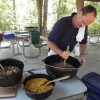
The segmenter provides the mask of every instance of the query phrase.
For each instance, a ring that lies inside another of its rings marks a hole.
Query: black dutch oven
[[[76,77],[76,75],[78,71],[78,69],[81,65],[78,59],[75,58],[71,56],[70,55],[66,61],[66,63],[70,64],[74,67],[69,69],[69,70],[66,68],[64,68],[52,66],[52,64],[56,62],[57,63],[58,61],[58,63],[62,61],[64,61],[64,59],[58,55],[52,55],[47,57],[46,57],[44,61],[46,68],[46,72],[47,70],[48,75],[52,76],[53,78],[57,78],[62,77],[68,75],[70,76],[69,79],[73,78],[75,75]]]
[[[26,95],[32,99],[37,100],[44,100],[50,96],[51,95],[55,85],[55,82],[51,83],[53,86],[53,88],[46,92],[40,93],[33,93],[28,91],[25,87],[26,84],[29,80],[37,78],[45,78],[49,80],[47,81],[53,80],[53,78],[45,74],[39,74],[41,73],[37,74],[32,73],[34,72],[29,71],[29,73],[33,74],[29,76],[24,79],[23,84],[23,85]]]
[[[0,87],[6,87],[15,85],[21,81],[23,74],[23,70],[24,66],[23,62],[20,61],[15,59],[9,58],[8,59],[4,59],[0,60],[0,64],[4,67],[6,66],[7,67],[11,66],[15,66],[19,68],[20,70],[18,72],[11,75],[8,75],[0,77]]]

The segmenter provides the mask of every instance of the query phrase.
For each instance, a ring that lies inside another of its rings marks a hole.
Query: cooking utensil
[[[53,55],[46,57],[44,61],[46,68],[46,70],[48,74],[49,75],[55,78],[58,78],[68,75],[70,76],[69,80],[70,79],[76,76],[77,73],[79,68],[80,68],[81,64],[80,64],[79,60],[71,56],[70,55],[66,61],[66,63],[70,64],[74,67],[72,68],[65,68],[54,66],[55,63],[58,63],[63,61],[64,59],[58,55]]]
[[[45,85],[52,84],[50,83],[60,81],[66,79],[67,79],[71,76],[68,75],[66,76],[59,78],[49,81],[46,83],[45,84]]]
[[[0,75],[0,87],[7,87],[12,86],[16,84],[21,81],[23,74],[24,63],[18,60],[10,58],[6,59],[4,59],[0,60],[0,64],[5,68],[5,67],[14,66],[18,67],[20,70],[18,72],[11,75],[2,76],[2,78]]]
[[[4,67],[0,64],[1,69],[4,71],[5,71]]]
[[[33,93],[28,91],[25,87],[26,84],[29,80],[37,78],[45,78],[49,80],[49,81],[54,79],[48,75],[44,74],[34,74],[33,72],[29,71],[27,71],[33,75],[30,75],[24,79],[23,84],[26,95],[32,99],[39,100],[43,100],[47,98],[51,95],[55,85],[55,82],[51,83],[53,86],[53,88],[46,92],[40,93]]]
[[[68,59],[64,59],[64,66],[66,66],[66,60]],[[69,50],[69,44],[67,47],[67,53]]]

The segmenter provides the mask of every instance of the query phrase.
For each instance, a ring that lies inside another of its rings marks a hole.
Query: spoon
[[[66,66],[66,60],[68,59],[64,59],[64,66]],[[67,51],[69,51],[69,44],[67,47]]]
[[[0,68],[1,67],[3,71],[5,71],[4,67],[0,64]]]
[[[62,80],[67,79],[71,76],[68,75],[60,78],[59,78],[49,81],[46,83],[44,84],[46,85],[51,84],[49,83],[56,82]]]

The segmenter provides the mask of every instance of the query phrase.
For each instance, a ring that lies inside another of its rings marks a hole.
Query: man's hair
[[[82,15],[85,15],[89,13],[94,12],[94,16],[96,17],[97,16],[97,12],[96,8],[90,5],[86,6],[81,9],[82,13]]]

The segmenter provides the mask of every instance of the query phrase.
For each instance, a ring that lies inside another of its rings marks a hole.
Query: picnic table
[[[98,30],[97,29],[96,34],[89,35],[89,43],[94,43],[95,44],[100,43],[100,30]]]

